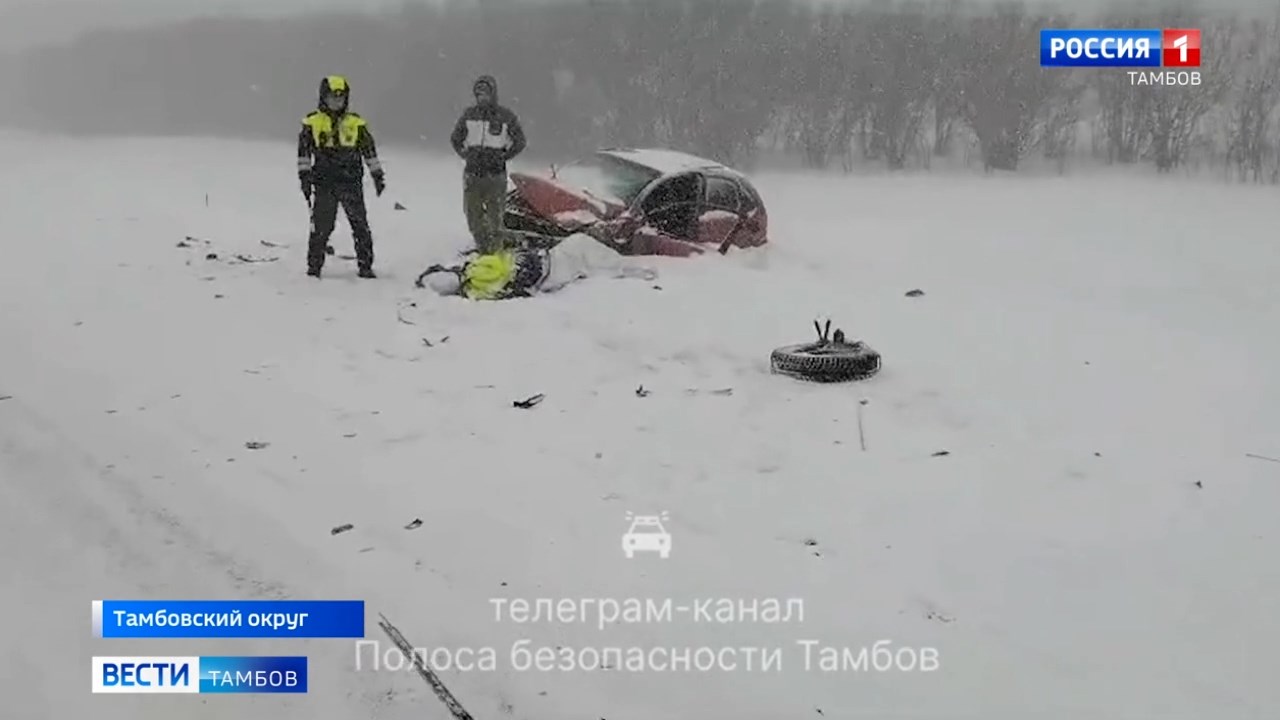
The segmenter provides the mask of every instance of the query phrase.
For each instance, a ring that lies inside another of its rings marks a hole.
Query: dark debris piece
[[[545,398],[544,394],[539,393],[523,400],[513,401],[513,407],[524,409],[530,409],[541,403]]]
[[[348,523],[335,527],[331,531],[331,535],[337,535],[354,529],[354,525]]]

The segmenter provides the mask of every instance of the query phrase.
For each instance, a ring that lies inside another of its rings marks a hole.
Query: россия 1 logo
[[[1196,29],[1042,29],[1040,37],[1040,66],[1047,67],[1135,67],[1199,68],[1201,64],[1201,31]]]

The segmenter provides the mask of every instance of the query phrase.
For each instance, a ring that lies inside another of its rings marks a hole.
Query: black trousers
[[[307,258],[309,269],[318,269],[323,266],[330,237],[334,229],[339,205],[343,210],[353,233],[357,264],[362,269],[371,269],[373,262],[373,242],[365,205],[363,182],[333,184],[318,184],[314,188],[310,233]]]

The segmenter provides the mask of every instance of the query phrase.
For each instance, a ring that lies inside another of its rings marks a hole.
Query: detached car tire
[[[881,357],[879,353],[860,341],[849,343],[822,340],[817,342],[792,345],[776,348],[771,355],[771,372],[813,382],[828,383],[854,381],[868,378],[878,373],[881,367]]]

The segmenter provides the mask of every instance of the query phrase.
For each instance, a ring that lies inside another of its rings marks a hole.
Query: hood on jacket
[[[493,104],[498,104],[498,89],[496,79],[490,75],[482,75],[474,81],[472,88],[473,94],[481,88],[486,86],[489,89]]]
[[[327,111],[346,112],[349,107],[350,99],[350,83],[344,76],[338,75],[324,77],[320,83],[317,102],[319,109]],[[326,99],[330,96],[335,96],[342,99],[341,109],[336,111],[326,105]]]

